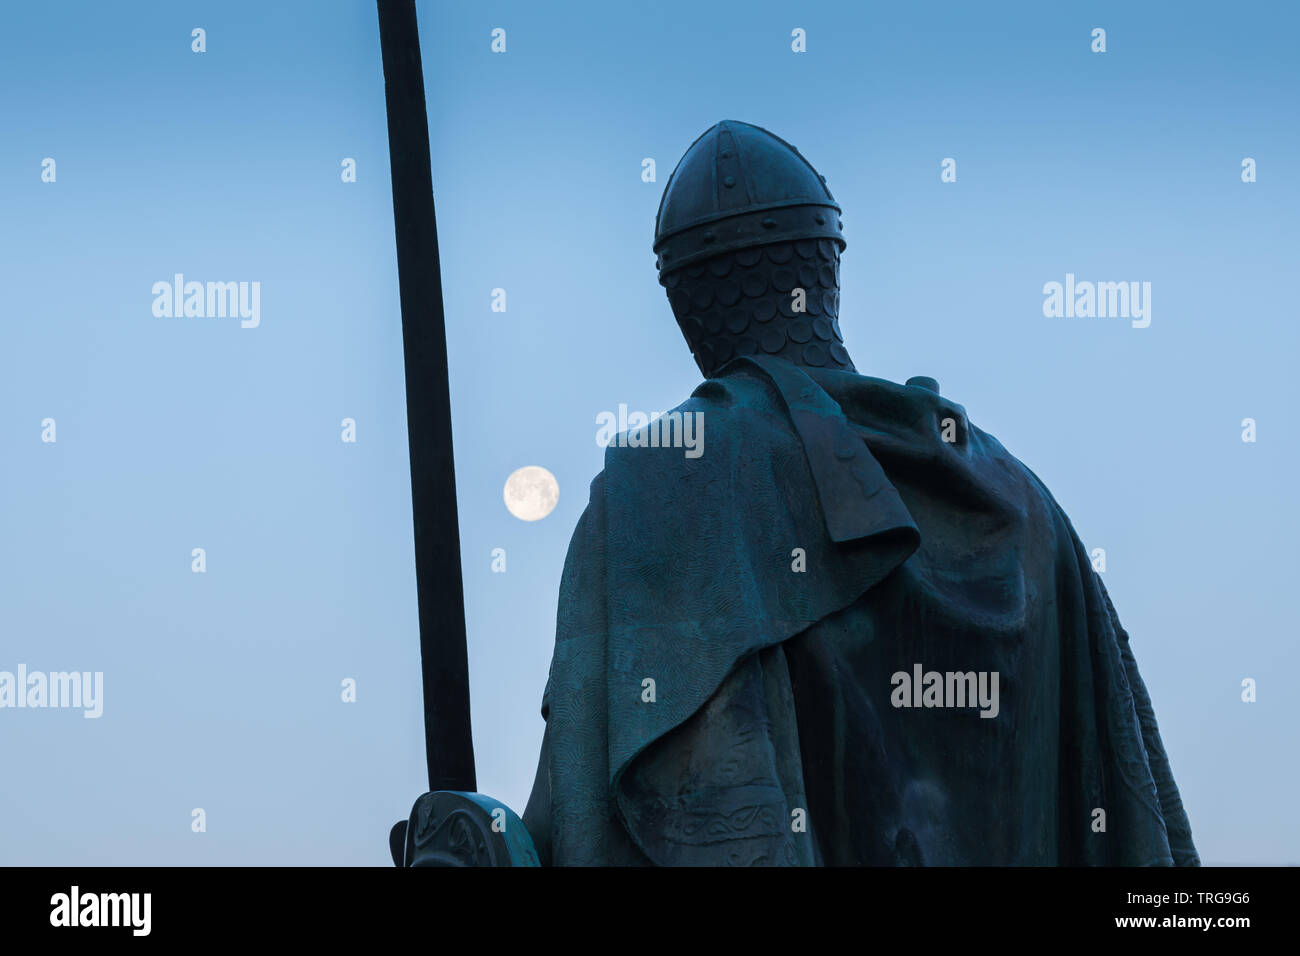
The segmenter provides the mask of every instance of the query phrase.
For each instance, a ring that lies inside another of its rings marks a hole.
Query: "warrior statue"
[[[542,863],[633,865],[1197,865],[1197,853],[1128,635],[1069,520],[1037,477],[924,376],[900,385],[860,374],[843,343],[838,319],[842,213],[822,178],[794,147],[762,128],[729,120],[710,128],[687,150],[664,190],[655,226],[659,281],[705,381],[677,410],[707,430],[703,455],[685,455],[668,428],[611,443],[570,546],[562,578],[554,655],[541,709],[546,727],[534,789],[522,821]]]

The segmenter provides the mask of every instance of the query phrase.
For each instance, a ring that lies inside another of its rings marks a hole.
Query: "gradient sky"
[[[826,177],[844,212],[842,328],[860,370],[895,381],[926,374],[1047,483],[1089,548],[1107,549],[1106,583],[1132,639],[1201,853],[1207,863],[1300,863],[1296,811],[1297,536],[1296,225],[1300,204],[1296,7],[1290,4],[812,4],[660,2],[648,4],[419,3],[446,306],[479,789],[523,810],[534,774],[563,554],[602,459],[594,419],[603,410],[673,408],[700,380],[656,280],[650,242],[659,195],[677,159],[702,131],[723,117],[761,124],[796,145]],[[387,833],[425,787],[401,339],[381,65],[373,3],[7,4],[0,14],[0,272],[9,303],[0,330],[0,669],[103,671],[104,716],[61,710],[0,710],[0,864],[387,864]],[[153,317],[151,285],[178,272],[198,281],[260,281],[262,323]],[[1043,284],[1065,278],[1151,282],[1153,322],[1043,318]],[[523,464],[548,467],[561,485],[558,508],[540,523],[519,522],[502,505],[504,478]],[[1258,183],[1240,181],[1242,157],[1258,161]],[[191,53],[191,28],[207,29],[207,53]],[[957,159],[958,182],[939,182],[944,157]],[[340,182],[342,158],[356,158],[358,182]],[[190,572],[192,548],[206,548],[207,573]],[[808,53],[790,52],[793,28],[807,30]],[[1258,702],[1240,701],[1242,679],[1258,681]],[[1089,51],[1096,26],[1107,29],[1107,53]],[[507,53],[490,52],[494,27],[507,30]],[[357,420],[357,443],[339,440],[344,417]],[[357,703],[340,701],[342,679],[357,680]],[[1257,420],[1258,442],[1241,442],[1244,417]],[[641,182],[644,157],[657,160],[657,183]],[[44,418],[57,420],[57,443],[40,441]],[[507,550],[507,573],[490,571],[495,547]],[[57,182],[41,182],[43,158],[57,160]],[[206,810],[207,832],[190,831],[194,807]],[[489,309],[496,287],[507,290],[507,312]]]

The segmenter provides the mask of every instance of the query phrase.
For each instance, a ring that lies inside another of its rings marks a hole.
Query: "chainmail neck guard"
[[[828,239],[802,239],[740,249],[659,276],[674,313],[701,372],[709,379],[733,357],[761,353],[776,355],[797,365],[855,370],[844,345],[838,322],[839,288],[839,247]]]

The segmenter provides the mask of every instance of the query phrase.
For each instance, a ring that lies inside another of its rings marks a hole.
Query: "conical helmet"
[[[839,208],[823,179],[793,146],[763,128],[734,120],[723,120],[702,134],[685,153],[666,184],[656,219],[654,249],[661,274],[726,252],[790,240],[827,239],[845,249]]]

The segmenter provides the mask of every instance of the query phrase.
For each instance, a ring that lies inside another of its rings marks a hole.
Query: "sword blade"
[[[477,791],[470,716],[467,655],[444,314],[422,66],[414,0],[377,0],[385,87],[403,335],[416,572],[429,790]]]

